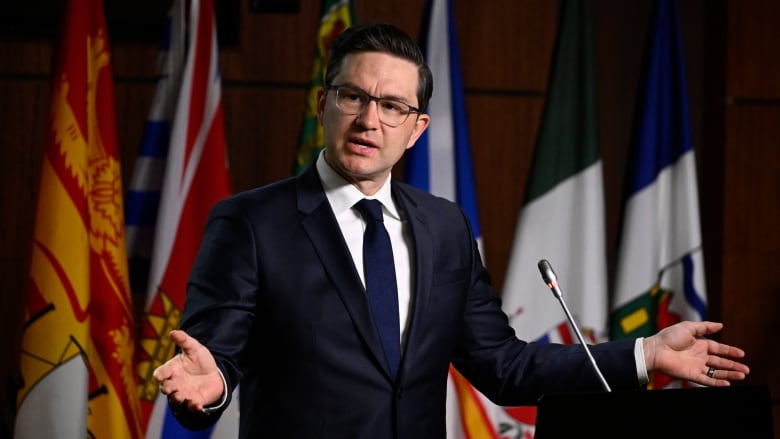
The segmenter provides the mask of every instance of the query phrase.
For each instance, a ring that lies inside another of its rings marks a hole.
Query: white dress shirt
[[[364,198],[375,199],[381,202],[385,227],[388,232],[392,245],[398,293],[399,307],[400,339],[403,346],[407,329],[412,287],[412,274],[413,260],[411,248],[411,238],[405,223],[405,216],[397,208],[391,196],[390,175],[378,192],[371,196],[366,196],[334,171],[324,159],[324,154],[320,153],[316,164],[326,195],[351,254],[356,269],[365,287],[365,280],[363,266],[363,237],[366,223],[353,205]]]

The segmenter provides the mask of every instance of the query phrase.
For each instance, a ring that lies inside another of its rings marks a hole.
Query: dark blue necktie
[[[391,374],[395,376],[400,360],[400,330],[397,287],[391,242],[383,221],[381,202],[377,200],[364,199],[354,204],[366,222],[366,229],[364,234],[363,253],[364,270],[366,289],[372,315],[382,343]]]

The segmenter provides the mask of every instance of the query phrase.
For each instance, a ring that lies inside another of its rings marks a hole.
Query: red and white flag
[[[190,434],[172,417],[165,397],[160,394],[152,375],[154,369],[174,355],[175,347],[167,336],[172,329],[178,328],[186,296],[186,284],[199,247],[208,213],[215,203],[231,194],[224,130],[221,97],[221,79],[219,65],[215,15],[213,1],[191,0],[185,25],[187,40],[186,58],[174,111],[169,144],[159,201],[159,208],[152,248],[145,307],[146,313],[141,336],[141,356],[138,370],[142,380],[142,404],[147,438],[168,437],[186,437]],[[223,415],[216,429],[225,428],[218,437],[237,437],[237,398]],[[180,2],[174,2],[174,8],[181,7]]]

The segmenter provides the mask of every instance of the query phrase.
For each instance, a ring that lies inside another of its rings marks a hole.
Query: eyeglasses
[[[408,118],[411,113],[421,114],[421,110],[397,99],[371,96],[363,90],[354,86],[344,85],[332,85],[327,88],[336,92],[336,107],[346,115],[354,115],[362,113],[369,103],[374,100],[377,103],[378,115],[380,122],[391,127],[396,127],[404,123]]]

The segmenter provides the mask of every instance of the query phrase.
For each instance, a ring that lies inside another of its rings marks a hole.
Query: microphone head
[[[556,284],[557,278],[550,264],[546,259],[543,259],[538,262],[538,268],[540,272],[544,282],[549,285],[552,284]]]

